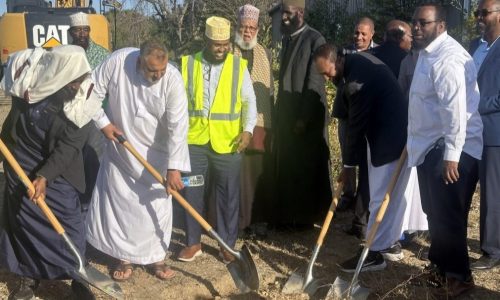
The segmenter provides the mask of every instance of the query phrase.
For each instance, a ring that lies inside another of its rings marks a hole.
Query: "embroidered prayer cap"
[[[90,26],[87,14],[82,12],[78,12],[69,16],[70,18],[70,27],[83,26]]]
[[[296,7],[301,8],[305,8],[305,0],[283,0],[283,5],[287,5]]]
[[[254,6],[250,5],[251,4],[247,4],[245,5],[240,7],[239,9],[238,20],[247,19],[253,20],[258,22],[259,18],[259,9]]]
[[[217,41],[224,41],[230,39],[230,21],[226,19],[221,17],[214,16],[206,19],[206,28],[205,33],[206,37],[212,40]]]

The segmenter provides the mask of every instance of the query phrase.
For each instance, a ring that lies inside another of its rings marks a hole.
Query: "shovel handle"
[[[400,175],[402,169],[405,164],[407,156],[407,151],[406,146],[402,152],[389,184],[383,200],[379,209],[376,216],[375,221],[373,225],[368,234],[367,241],[365,245],[366,248],[370,248],[372,244],[376,234],[379,226],[385,214],[387,208],[390,201],[390,197],[392,193]]]
[[[318,246],[322,246],[325,237],[327,233],[332,219],[338,203],[338,198],[339,200],[343,187],[343,183],[339,182],[336,188],[335,193],[328,211],[319,235],[316,245]]]
[[[165,180],[161,174],[139,154],[133,146],[121,135],[115,135],[118,141],[148,170],[154,178],[164,186],[165,186],[167,190],[178,202],[205,230],[209,232],[212,230],[212,226],[206,221],[203,218],[187,201],[184,197],[183,197],[176,191],[169,188]]]
[[[3,155],[22,182],[28,189],[32,193],[36,192],[34,186],[12,154],[0,138],[0,150]],[[48,219],[51,224],[57,233],[61,235],[65,233],[64,229],[55,216],[44,200],[45,196],[40,196],[36,199],[36,203],[40,208]]]

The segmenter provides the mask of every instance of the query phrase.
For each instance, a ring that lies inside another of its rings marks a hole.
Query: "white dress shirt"
[[[252,133],[257,121],[257,114],[256,99],[251,78],[247,68],[244,70],[241,90],[242,110],[242,117],[243,130]],[[224,63],[216,64],[211,64],[204,59],[202,59],[202,64],[204,83],[204,88],[203,93],[204,103],[203,105],[204,115],[208,116],[210,109],[213,104],[215,95]]]
[[[460,44],[444,32],[424,49],[420,51],[409,94],[408,137],[407,145],[409,166],[416,166],[421,164],[432,147],[439,139],[443,138],[445,143],[444,160],[459,162],[462,151],[477,159],[481,159],[482,149],[482,122],[477,110],[479,101],[479,91],[476,79],[477,73],[473,59]]]

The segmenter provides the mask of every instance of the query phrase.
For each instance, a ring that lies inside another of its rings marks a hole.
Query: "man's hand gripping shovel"
[[[157,171],[137,152],[133,146],[129,144],[125,138],[122,135],[114,134],[117,139],[153,176],[157,180],[165,186],[168,191],[185,210],[208,232],[210,236],[216,240],[221,246],[235,257],[235,260],[227,265],[227,267],[234,281],[237,288],[244,293],[252,290],[256,291],[259,287],[259,277],[256,266],[252,258],[248,248],[245,244],[240,251],[236,251],[227,245],[213,229],[209,223],[205,221],[201,215],[176,191],[168,188],[161,174]]]
[[[401,155],[388,187],[382,203],[377,213],[375,221],[368,234],[368,237],[358,262],[355,272],[351,281],[349,282],[337,277],[329,291],[326,298],[354,300],[366,300],[371,290],[359,285],[358,278],[369,250],[373,242],[379,226],[383,219],[387,208],[389,204],[391,195],[397,182],[401,172],[406,162],[407,155],[406,146]]]
[[[77,275],[84,281],[94,286],[112,297],[119,299],[123,299],[123,293],[120,286],[108,276],[102,273],[90,265],[85,266],[81,256],[76,247],[70,238],[66,233],[64,229],[55,216],[52,211],[47,205],[43,196],[36,198],[36,203],[44,213],[54,229],[63,239],[70,250],[77,260],[78,264],[73,272]],[[35,193],[35,188],[19,164],[8,149],[4,143],[0,139],[0,150],[3,155],[22,182],[28,189],[31,193]]]

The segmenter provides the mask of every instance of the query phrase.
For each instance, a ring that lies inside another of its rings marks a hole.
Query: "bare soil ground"
[[[319,227],[312,230],[300,232],[281,232],[271,231],[265,240],[247,238],[238,240],[237,249],[245,242],[251,251],[260,275],[260,287],[258,291],[245,294],[239,294],[227,269],[218,257],[218,247],[215,241],[206,236],[202,239],[204,254],[193,263],[183,263],[175,260],[175,255],[183,248],[184,235],[180,224],[176,224],[173,234],[169,252],[165,260],[177,273],[176,277],[165,282],[155,278],[140,267],[136,268],[130,281],[121,284],[127,299],[234,299],[238,300],[271,299],[303,300],[310,299],[323,299],[336,277],[340,276],[345,279],[351,279],[350,275],[341,272],[336,265],[356,253],[360,244],[356,238],[344,234],[340,228],[341,224],[349,224],[352,217],[352,213],[338,213],[335,217],[324,244],[314,267],[314,277],[322,280],[323,285],[312,298],[306,294],[284,295],[280,291],[293,271],[304,273],[319,231]],[[388,262],[388,267],[385,271],[362,273],[360,277],[363,286],[373,289],[369,299],[432,299],[430,291],[423,287],[416,287],[408,283],[409,278],[419,275],[427,262],[417,259],[427,248],[426,240],[418,240],[410,248],[404,250],[405,258],[397,263]],[[473,273],[478,288],[460,299],[488,300],[500,299],[500,269],[490,271]],[[37,299],[55,300],[64,299],[72,299],[69,281],[43,281],[36,293]],[[479,201],[476,193],[469,219],[469,241],[471,261],[478,259],[480,255],[479,240]],[[6,299],[16,286],[18,278],[7,271],[0,269],[0,299]],[[111,258],[90,248],[87,254],[93,266],[106,273],[114,262]],[[0,204],[3,197],[4,176],[0,173]],[[0,108],[0,125],[7,110],[3,104]],[[111,299],[99,291],[94,290],[98,299]],[[182,210],[178,207],[174,206],[176,219]],[[338,145],[333,144],[332,153],[338,153]],[[333,163],[338,165],[338,158],[333,157]]]
[[[227,269],[217,256],[218,247],[215,241],[206,236],[202,239],[204,254],[193,263],[183,263],[175,260],[175,254],[183,247],[184,235],[181,229],[175,228],[170,247],[171,251],[165,260],[177,273],[176,277],[166,282],[161,281],[152,276],[141,267],[137,267],[130,281],[121,284],[127,299],[286,299],[323,299],[337,275],[350,280],[350,275],[340,272],[337,264],[350,257],[358,250],[359,244],[358,240],[343,233],[340,229],[340,224],[348,224],[352,216],[350,213],[339,213],[335,218],[314,268],[314,277],[320,279],[324,284],[312,298],[306,294],[282,295],[281,290],[292,271],[304,273],[320,228],[301,232],[279,232],[271,231],[267,239],[261,240],[250,238],[238,240],[237,249],[245,242],[250,249],[260,274],[260,289],[256,292],[239,294]],[[361,273],[362,285],[373,289],[369,299],[433,299],[429,291],[423,287],[416,287],[408,283],[408,279],[421,273],[426,262],[417,258],[427,247],[425,240],[419,239],[408,249],[404,250],[405,258],[401,261],[393,263],[389,262],[386,271]],[[474,278],[478,286],[477,290],[459,299],[500,299],[500,268],[492,271],[474,273]],[[68,281],[43,281],[36,293],[37,299],[72,299]],[[471,260],[477,259],[480,255],[478,239],[478,200],[476,195],[471,212],[469,230],[469,240]],[[17,284],[17,277],[4,270],[0,270],[0,298],[5,300]],[[88,256],[94,266],[104,272],[109,272],[108,267],[114,263],[111,258],[93,249],[89,249]],[[99,291],[95,290],[98,299],[111,299]],[[4,179],[2,174],[0,184],[3,190]]]

